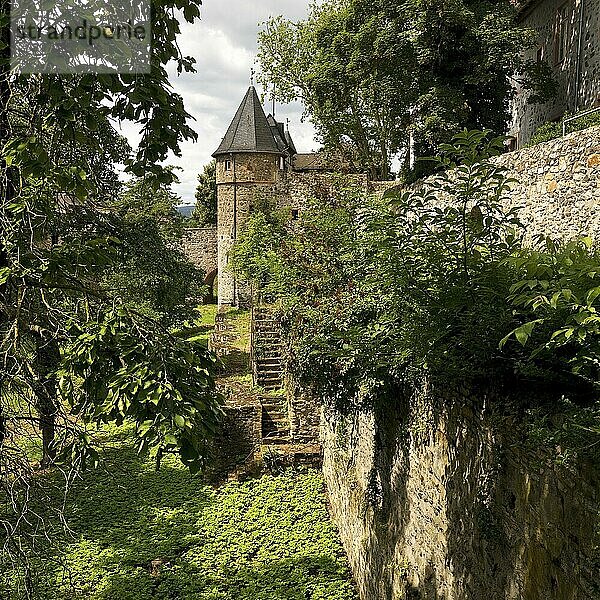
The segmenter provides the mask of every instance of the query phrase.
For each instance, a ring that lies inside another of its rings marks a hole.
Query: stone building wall
[[[193,264],[203,270],[206,276],[209,277],[217,270],[217,231],[216,227],[209,227],[207,228],[189,228],[184,231],[182,242],[183,249],[186,255]]]
[[[515,82],[516,96],[513,102],[511,133],[516,137],[519,149],[527,144],[537,127],[549,121],[558,120],[567,111],[574,112],[594,107],[600,103],[600,0],[543,0],[535,3],[530,12],[526,12],[522,24],[537,31],[538,37],[537,45],[525,53],[525,59],[537,60],[540,52],[551,67],[559,86],[559,92],[555,99],[545,104],[529,104],[527,101],[530,94],[521,84]],[[566,8],[568,23],[566,53],[564,60],[558,62],[556,58],[556,41],[555,37],[558,9]],[[583,31],[579,48],[579,22],[583,13]]]
[[[240,153],[230,157],[220,156],[217,161],[218,214],[217,219],[219,291],[219,305],[236,305],[241,297],[247,296],[248,291],[236,281],[232,273],[228,270],[229,252],[249,215],[258,193],[270,194],[275,193],[283,175],[279,168],[279,156],[270,154]],[[230,161],[230,169],[226,169],[226,161]]]
[[[442,398],[454,408],[426,417],[410,411],[399,398],[397,407],[385,414],[366,413],[352,419],[336,414],[326,414],[322,430],[324,449],[324,471],[333,512],[359,588],[361,600],[501,600],[595,600],[600,598],[600,473],[584,462],[560,467],[553,452],[537,449],[519,433],[518,420],[500,419],[484,409],[486,398]]]

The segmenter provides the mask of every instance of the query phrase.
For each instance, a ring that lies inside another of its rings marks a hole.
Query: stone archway
[[[204,300],[205,304],[212,304],[217,302],[218,294],[218,269],[214,269],[205,276],[204,285],[208,286],[209,290],[207,295]]]

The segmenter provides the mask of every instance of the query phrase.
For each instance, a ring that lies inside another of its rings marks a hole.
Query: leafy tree
[[[43,544],[52,537],[52,525],[36,513],[36,501],[49,506],[60,523],[60,500],[53,482],[62,489],[82,466],[96,463],[98,455],[91,434],[97,424],[133,420],[140,450],[152,450],[158,457],[165,452],[179,451],[182,460],[194,470],[205,461],[208,438],[220,419],[219,397],[214,384],[212,357],[205,350],[185,341],[185,332],[171,333],[160,323],[137,310],[97,276],[118,264],[124,244],[106,226],[113,207],[103,185],[110,180],[118,142],[109,121],[127,119],[140,124],[142,140],[134,157],[121,153],[128,173],[145,179],[156,189],[173,181],[174,174],[160,166],[170,151],[178,155],[181,140],[194,138],[181,97],[171,91],[166,66],[173,61],[179,72],[193,70],[193,60],[181,55],[176,42],[181,17],[192,23],[199,15],[200,1],[153,2],[153,49],[150,73],[137,75],[104,74],[20,76],[9,70],[9,5],[1,0],[0,21],[0,301],[0,543],[14,561],[22,564],[25,596],[32,597],[34,583],[27,561],[33,552],[44,553]],[[53,480],[43,479],[35,474],[35,457],[45,466],[61,466]],[[41,453],[34,436],[39,427],[43,432]],[[116,143],[107,148],[106,139],[112,137]]]
[[[191,219],[194,225],[201,227],[211,226],[217,224],[217,195],[216,172],[216,161],[214,160],[205,165],[203,172],[198,175],[198,184],[195,195],[196,199],[196,205],[193,213]]]
[[[555,92],[548,67],[521,60],[522,50],[535,43],[534,33],[516,24],[514,7],[508,0],[483,2],[472,0],[409,0],[399,3],[388,0],[330,0],[312,6],[307,20],[294,23],[279,17],[270,19],[259,36],[259,57],[264,85],[270,87],[281,101],[302,100],[325,145],[346,154],[374,177],[389,178],[391,157],[399,153],[407,159],[411,134],[418,156],[435,155],[440,145],[461,129],[491,129],[498,135],[504,134],[512,88],[509,78],[519,72],[525,86],[535,90],[532,100],[543,101]],[[424,163],[417,163],[419,172]]]
[[[111,290],[111,294],[137,310],[160,321],[164,326],[180,326],[187,320],[193,318],[193,311],[204,297],[203,282],[205,274],[191,263],[182,251],[181,242],[185,221],[178,211],[179,199],[164,183],[155,188],[147,178],[130,182],[114,204],[110,222],[111,233],[120,240],[117,259],[104,273],[106,287]]]

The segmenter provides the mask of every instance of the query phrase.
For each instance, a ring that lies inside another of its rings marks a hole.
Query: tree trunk
[[[10,49],[10,25],[6,22],[0,29],[0,54],[0,147],[1,149],[10,137],[10,124],[8,116],[8,105],[10,98],[9,73]],[[0,177],[0,203],[4,204],[11,198],[12,188],[10,184],[10,176],[4,164],[2,163]],[[2,398],[2,392],[4,368],[0,363],[0,448],[6,436],[6,420],[4,414]],[[8,258],[2,239],[0,237],[0,269],[9,266]],[[0,0],[0,19],[4,20],[10,13],[10,0]],[[0,284],[0,303],[5,304],[6,296],[6,284]],[[0,333],[3,329],[8,317],[0,308]],[[3,216],[0,210],[0,220]]]
[[[36,355],[34,365],[37,377],[34,387],[36,398],[36,409],[38,413],[43,448],[42,467],[46,467],[53,463],[56,456],[56,451],[53,445],[55,438],[55,425],[57,409],[57,398],[55,373],[60,361],[60,350],[56,341],[48,334],[36,334]]]

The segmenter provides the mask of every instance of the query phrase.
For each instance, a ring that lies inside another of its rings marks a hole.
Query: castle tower
[[[224,138],[213,156],[216,160],[217,202],[218,282],[218,296],[219,306],[237,306],[246,299],[248,293],[227,268],[229,253],[252,209],[254,199],[258,193],[274,194],[290,162],[292,144],[287,142],[283,127],[270,116],[271,123],[266,117],[255,88],[250,86]]]

